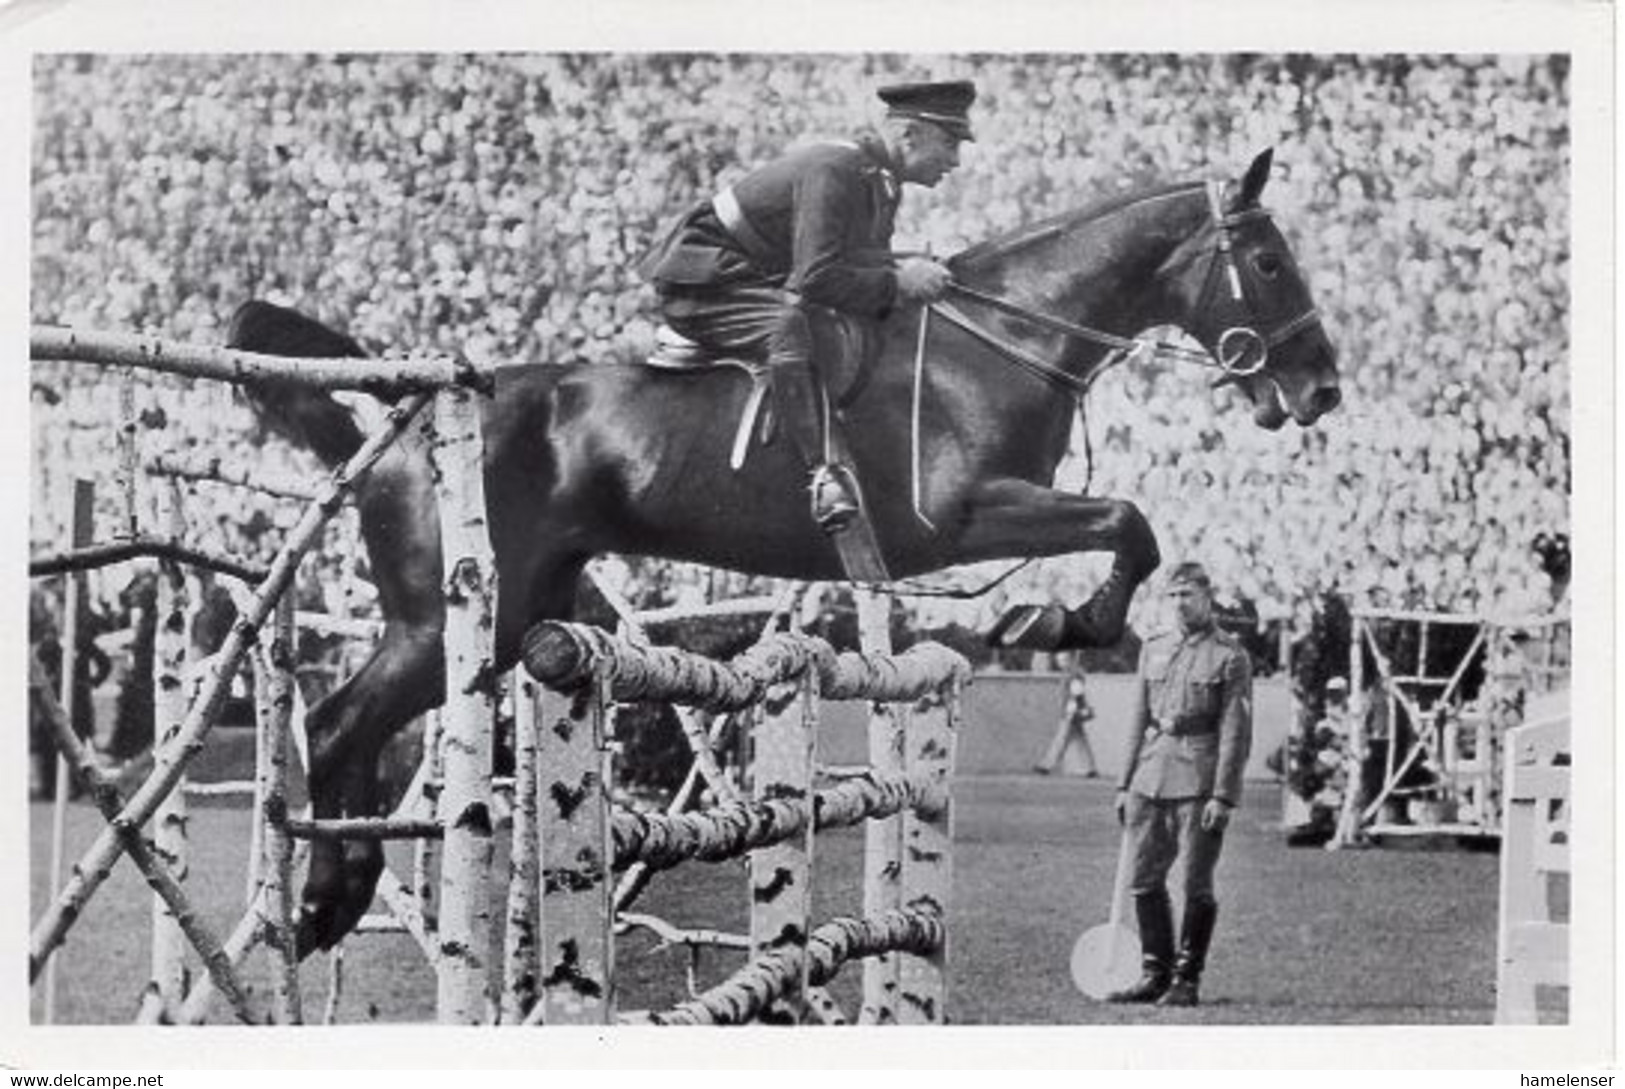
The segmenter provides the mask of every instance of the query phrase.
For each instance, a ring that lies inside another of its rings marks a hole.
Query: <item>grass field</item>
[[[1461,851],[1288,849],[1271,825],[1279,813],[1277,787],[1257,783],[1233,825],[1220,870],[1221,918],[1199,1009],[1159,1011],[1094,1004],[1073,990],[1067,961],[1077,934],[1107,917],[1118,842],[1109,786],[1102,781],[1010,775],[961,778],[956,784],[955,888],[950,918],[950,1019],[961,1024],[1104,1024],[1173,1022],[1229,1024],[1488,1024],[1493,1015],[1497,864],[1495,854]],[[132,866],[124,861],[70,935],[61,972],[59,1023],[122,1023],[132,1019],[146,975],[150,895]],[[432,1021],[434,980],[410,939],[385,934],[352,940],[347,951],[339,1020],[349,1022]],[[240,916],[249,821],[245,810],[193,805],[191,883],[210,922],[223,932]],[[693,864],[660,876],[639,906],[682,924],[745,928],[746,888],[742,864]],[[651,950],[652,940],[633,934],[617,946],[623,1009],[663,1008],[684,999],[686,953]],[[815,863],[817,915],[859,911],[862,833],[853,829],[819,837]],[[32,807],[33,913],[44,907],[49,807]],[[102,825],[93,809],[78,803],[70,809],[70,854],[76,858]],[[326,992],[326,958],[313,958],[305,967],[307,1009],[318,1016]],[[716,954],[701,963],[701,982],[715,982],[738,964],[738,954]],[[831,989],[846,1010],[855,1011],[859,972],[854,964]],[[248,974],[264,996],[263,955],[254,956]]]

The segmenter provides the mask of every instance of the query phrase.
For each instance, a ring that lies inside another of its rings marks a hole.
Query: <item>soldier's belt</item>
[[[781,264],[768,242],[760,234],[746,216],[733,190],[729,187],[723,189],[712,198],[712,208],[719,222],[750,259],[765,271],[775,270]]]
[[[1177,723],[1171,727],[1155,720],[1150,720],[1147,726],[1147,731],[1156,734],[1164,734],[1175,737],[1189,737],[1213,735],[1218,733],[1217,725]]]

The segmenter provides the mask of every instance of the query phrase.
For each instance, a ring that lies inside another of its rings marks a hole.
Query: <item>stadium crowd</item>
[[[1530,542],[1569,530],[1568,91],[1563,57],[1225,56],[566,55],[38,56],[34,67],[32,316],[35,321],[220,344],[234,306],[254,296],[298,306],[388,354],[459,352],[480,361],[565,362],[640,355],[652,344],[654,299],[633,268],[664,220],[801,137],[848,133],[874,118],[874,86],[908,77],[975,79],[977,141],[941,188],[904,200],[896,246],[945,253],[1022,223],[1156,181],[1234,174],[1265,146],[1276,148],[1276,175],[1266,196],[1314,290],[1344,371],[1345,406],[1311,431],[1263,432],[1198,370],[1162,362],[1113,372],[1099,382],[1086,414],[1095,456],[1064,465],[1063,479],[1138,502],[1159,534],[1165,556],[1203,561],[1222,588],[1269,618],[1296,618],[1334,588],[1359,604],[1451,611],[1545,611],[1553,596]],[[35,368],[32,536],[36,552],[60,551],[67,476],[112,469],[123,412],[115,374],[61,365]],[[253,463],[279,475],[311,472],[313,461],[265,436],[235,392],[221,384],[142,376],[134,383],[142,444],[212,454],[256,448]],[[298,512],[230,488],[197,484],[188,503],[189,537],[263,559]],[[1099,566],[1055,560],[1029,568],[980,602],[919,601],[923,622],[976,621],[1008,599],[1087,595]],[[704,576],[621,567],[633,597],[691,598]],[[117,488],[100,492],[104,532],[123,515]],[[354,552],[352,524],[334,529],[334,551]],[[1137,624],[1153,624],[1154,595],[1141,594]]]

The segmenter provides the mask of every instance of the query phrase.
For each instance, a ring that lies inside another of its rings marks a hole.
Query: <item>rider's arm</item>
[[[815,163],[794,182],[791,216],[792,266],[786,286],[813,302],[844,312],[869,317],[883,317],[891,310],[897,299],[897,278],[892,268],[872,261],[877,243],[889,243],[889,239],[875,239],[875,213],[870,182],[860,171],[841,161]],[[860,255],[867,253],[871,259],[865,262]]]

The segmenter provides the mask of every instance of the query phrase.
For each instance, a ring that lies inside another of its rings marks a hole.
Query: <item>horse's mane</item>
[[[968,268],[1061,233],[1066,233],[1140,203],[1201,189],[1205,183],[1187,181],[1131,191],[1105,198],[1078,209],[1063,212],[972,245],[950,258],[949,264],[956,269]]]

